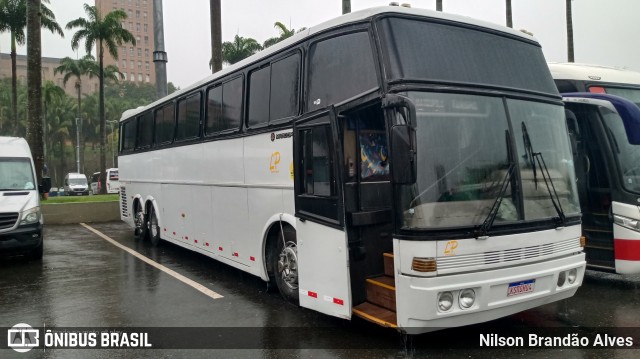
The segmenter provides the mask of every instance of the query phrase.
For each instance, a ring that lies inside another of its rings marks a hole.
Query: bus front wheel
[[[276,284],[282,296],[289,302],[297,305],[299,301],[298,280],[298,270],[297,247],[297,243],[295,230],[289,227],[285,227],[278,233],[278,237],[275,242],[275,253],[271,256]]]

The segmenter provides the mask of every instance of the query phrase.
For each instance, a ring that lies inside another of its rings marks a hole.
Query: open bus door
[[[640,196],[628,190],[640,181],[640,174],[636,177],[634,168],[628,169],[626,163],[640,147],[640,111],[632,102],[613,96],[576,93],[565,94],[563,99],[567,110],[567,124],[574,146],[574,163],[582,213],[583,233],[587,240],[585,249],[588,266],[593,269],[612,271],[622,274],[640,273],[640,207],[638,207]]]
[[[344,226],[344,217],[341,172],[339,171],[341,159],[341,144],[338,140],[335,110],[331,106],[329,110],[302,117],[294,122],[294,151],[295,191],[299,300],[301,306],[333,316],[350,319],[351,315],[351,299],[348,244]]]

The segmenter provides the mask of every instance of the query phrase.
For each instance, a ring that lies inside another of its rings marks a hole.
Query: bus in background
[[[583,215],[582,219],[583,231],[586,241],[585,251],[589,268],[616,272],[622,274],[640,274],[640,108],[631,101],[617,96],[600,93],[570,93],[563,95],[567,117],[567,124],[574,146],[574,163],[576,171],[578,192]]]
[[[636,72],[624,69],[596,65],[592,65],[569,63],[548,63],[549,68],[560,93],[590,92],[591,93],[604,93],[623,97],[633,102],[640,106],[640,72]]]
[[[109,194],[114,194],[119,193],[120,187],[118,168],[110,168],[106,170],[107,174],[106,180],[107,192]],[[91,194],[99,194],[100,188],[100,172],[96,172],[92,175],[90,184]]]
[[[274,283],[286,300],[329,315],[349,319],[353,315],[412,334],[487,321],[572,296],[581,285],[586,265],[582,246],[579,204],[563,105],[538,43],[518,31],[445,13],[399,7],[383,7],[354,12],[303,31],[204,80],[142,108],[126,111],[121,118],[119,151],[121,218],[154,245],[163,240],[195,251]]]

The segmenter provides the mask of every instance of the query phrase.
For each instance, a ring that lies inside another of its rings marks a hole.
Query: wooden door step
[[[384,269],[384,274],[391,277],[394,277],[394,257],[393,253],[383,253]]]
[[[385,276],[378,277],[366,279],[366,298],[368,302],[392,311],[396,311],[396,302],[395,281],[393,277]]]
[[[352,309],[353,314],[363,319],[378,325],[385,327],[393,328],[397,328],[397,317],[395,312],[389,310],[369,302],[365,302],[357,306]]]

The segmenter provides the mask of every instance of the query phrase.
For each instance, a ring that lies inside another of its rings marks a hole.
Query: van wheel
[[[149,228],[148,229],[149,236],[152,246],[157,246],[161,243],[160,232],[160,228],[154,208],[152,207],[150,211],[149,219],[148,224]]]
[[[142,240],[146,240],[148,237],[148,225],[146,221],[147,219],[145,215],[141,204],[138,204],[136,207],[134,219],[135,225],[135,234],[137,239]]]
[[[271,256],[275,279],[276,284],[282,296],[289,302],[297,305],[299,301],[298,275],[297,243],[295,230],[289,227],[285,227],[282,231],[278,233],[278,237],[275,242],[275,253]]]
[[[43,257],[43,242],[45,241],[41,241],[40,245],[28,253],[27,257],[32,260],[41,260]]]

